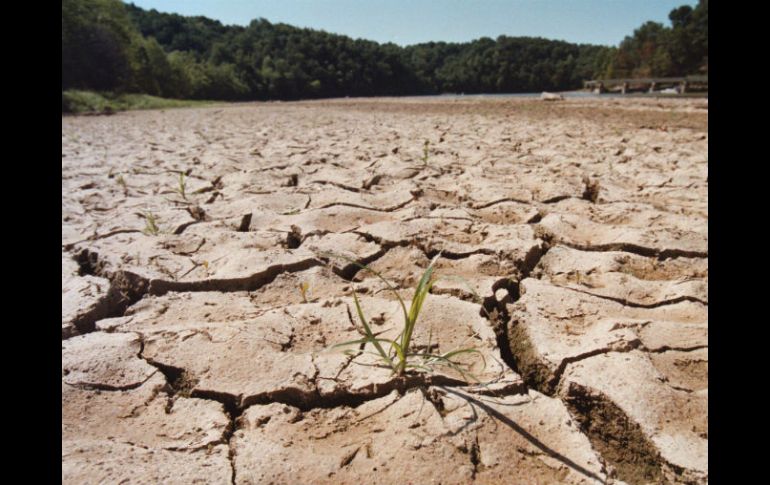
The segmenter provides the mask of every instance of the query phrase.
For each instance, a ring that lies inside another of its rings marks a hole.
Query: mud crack
[[[588,437],[594,447],[608,463],[615,468],[618,478],[631,484],[658,483],[662,482],[662,470],[663,460],[654,445],[646,438],[639,425],[631,420],[622,410],[603,394],[571,382],[566,390],[563,400],[573,416],[580,424],[581,429]]]
[[[141,349],[138,356],[157,369],[163,374],[166,380],[166,385],[163,389],[168,396],[165,411],[168,415],[172,410],[175,402],[179,397],[198,398],[212,400],[222,404],[224,413],[228,416],[228,423],[224,430],[220,439],[206,445],[205,448],[225,443],[228,447],[228,458],[231,469],[231,484],[236,484],[235,450],[231,440],[240,423],[238,423],[244,409],[238,406],[238,399],[231,395],[224,393],[200,392],[195,389],[199,381],[193,374],[182,368],[176,367],[158,362],[144,356],[144,336],[140,334]]]
[[[584,294],[594,297],[615,302],[628,307],[649,309],[658,308],[664,306],[672,305],[686,301],[697,303],[708,307],[708,303],[696,297],[686,295],[675,298],[667,299],[648,304],[638,303],[622,298],[599,294],[577,288],[554,284],[554,286],[567,290]]]
[[[683,250],[677,249],[665,249],[661,250],[629,243],[613,243],[594,245],[582,245],[556,238],[556,242],[562,245],[578,250],[590,252],[609,252],[618,251],[631,253],[647,257],[653,257],[662,260],[677,258],[681,257],[686,258],[708,258],[708,252]]]
[[[560,398],[565,404],[569,412],[576,420],[603,462],[610,464],[620,479],[632,484],[662,481],[664,463],[658,451],[646,437],[638,424],[634,422],[616,405],[602,394],[571,382],[559,392],[561,377],[569,364],[608,352],[626,352],[642,346],[638,339],[618,345],[611,345],[563,359],[555,369],[545,364],[537,355],[523,328],[512,320],[506,307],[520,299],[520,281],[530,276],[552,245],[547,236],[543,248],[521,263],[521,279],[517,281],[507,279],[496,282],[492,289],[493,295],[482,302],[481,315],[488,319],[495,332],[498,347],[505,363],[515,372],[522,376],[525,390],[535,389],[547,395]],[[499,302],[493,294],[501,288],[507,289],[507,296]],[[547,454],[558,459],[564,458],[552,450],[542,447],[538,447]],[[601,481],[588,470],[581,470],[586,474]],[[494,416],[495,410],[487,409]]]
[[[153,295],[162,295],[168,292],[198,292],[217,291],[222,292],[255,291],[268,284],[272,283],[280,274],[300,272],[322,264],[317,258],[308,258],[293,263],[273,265],[268,267],[262,271],[246,277],[222,279],[213,279],[185,282],[154,279],[150,281],[148,292]]]
[[[62,333],[62,339],[66,339],[77,335],[89,333],[94,331],[96,321],[106,318],[118,317],[123,316],[127,309],[142,298],[148,292],[148,284],[147,280],[133,273],[125,271],[117,271],[113,272],[105,271],[103,265],[99,262],[97,254],[84,249],[73,257],[78,264],[80,276],[92,275],[106,278],[109,282],[109,287],[106,296],[102,297],[90,311],[78,315],[72,322],[77,332]]]

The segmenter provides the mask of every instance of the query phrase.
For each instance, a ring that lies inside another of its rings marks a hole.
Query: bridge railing
[[[655,84],[700,83],[708,83],[708,75],[692,75],[694,76],[672,77],[648,78],[628,78],[604,79],[584,81],[584,87],[591,87],[601,85],[608,87],[620,85]]]

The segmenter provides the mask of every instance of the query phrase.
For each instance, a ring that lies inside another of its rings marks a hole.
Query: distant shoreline
[[[434,95],[360,96],[320,98],[311,98],[292,100],[282,100],[210,101],[164,98],[140,94],[124,94],[120,95],[90,91],[62,91],[63,106],[62,115],[67,116],[107,115],[119,112],[152,109],[166,109],[220,105],[235,105],[253,103],[332,102],[350,100],[367,100],[372,99],[441,101],[446,100],[456,101],[465,100],[539,100],[542,92],[520,93],[493,93],[457,94],[449,93]],[[708,93],[665,94],[659,93],[607,93],[599,94],[581,90],[556,92],[563,96],[565,100],[640,99],[708,99]]]
[[[588,91],[580,90],[575,91],[553,91],[557,94],[560,94],[566,98],[594,98],[598,99],[617,98],[664,98],[668,99],[675,98],[708,98],[708,92],[701,92],[678,94],[672,94],[657,92],[652,93],[636,92],[624,94],[618,93],[605,93],[599,94]],[[538,92],[522,93],[490,93],[460,94],[449,93],[433,95],[397,96],[398,97],[440,98],[444,99],[455,98],[539,98],[543,91]]]

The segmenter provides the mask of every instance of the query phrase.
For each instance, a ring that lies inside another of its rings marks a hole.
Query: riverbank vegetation
[[[110,114],[118,111],[142,109],[161,109],[209,105],[211,102],[195,100],[167,99],[145,94],[129,93],[118,94],[111,92],[101,92],[74,90],[62,91],[62,113],[82,114],[86,113],[95,114]]]
[[[176,99],[251,100],[453,93],[492,93],[578,90],[586,79],[627,76],[662,76],[707,73],[708,59],[707,0],[701,0],[695,8],[684,6],[670,12],[671,28],[648,21],[615,48],[525,37],[483,38],[464,43],[433,42],[403,47],[390,43],[384,44],[258,19],[245,26],[225,25],[205,17],[187,17],[144,9],[115,0],[62,0],[62,90],[70,93],[69,98],[78,99],[71,89],[114,93],[114,98],[131,92]],[[62,95],[62,110],[67,105]]]

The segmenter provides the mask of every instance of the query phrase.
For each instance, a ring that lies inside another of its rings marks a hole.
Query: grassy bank
[[[68,90],[62,92],[62,113],[82,114],[87,113],[113,113],[119,111],[145,109],[161,109],[209,105],[215,103],[211,101],[179,100],[162,98],[143,94],[126,94],[100,93],[92,91]]]

